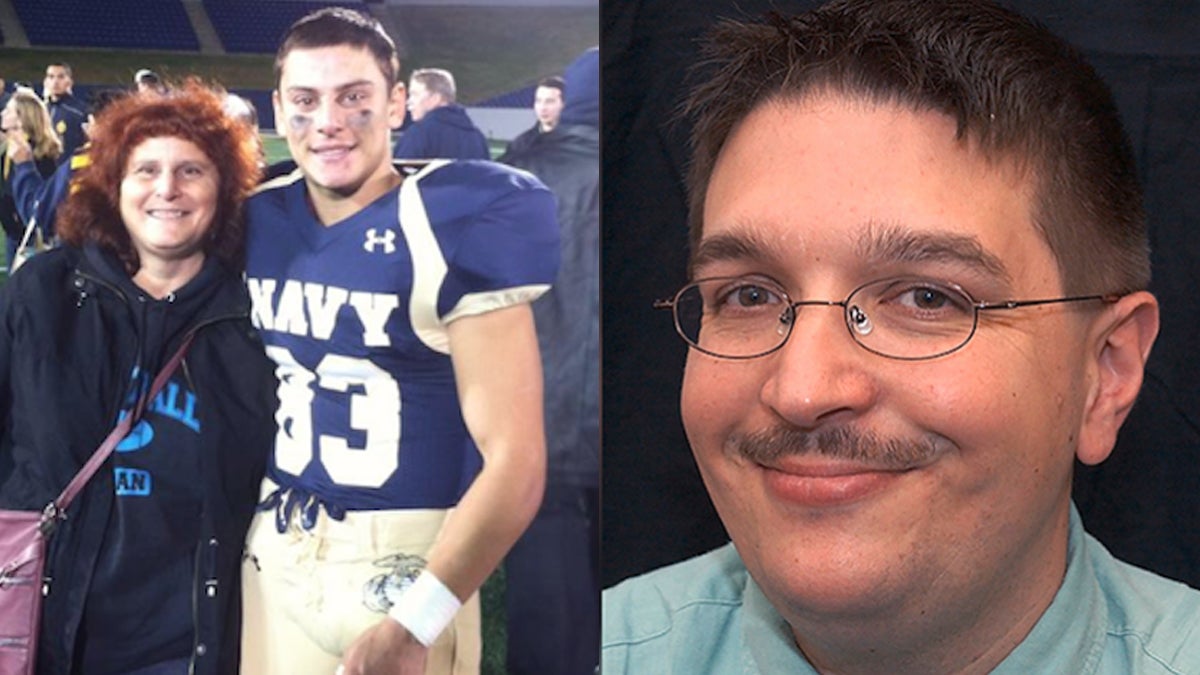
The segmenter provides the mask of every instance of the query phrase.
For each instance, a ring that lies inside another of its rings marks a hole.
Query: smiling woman
[[[64,245],[30,259],[0,292],[0,508],[40,508],[63,488],[117,421],[132,415],[138,422],[88,483],[51,538],[37,672],[236,673],[240,596],[237,580],[242,548],[272,438],[275,381],[271,364],[249,320],[249,299],[241,278],[243,247],[242,203],[257,181],[257,151],[249,127],[223,113],[221,95],[192,83],[167,96],[129,95],[109,105],[95,122],[89,166],[79,171],[77,185],[59,211],[58,232]],[[189,344],[184,362],[156,396],[146,396],[147,381],[182,344]]]
[[[203,261],[203,240],[211,229],[218,190],[219,175],[213,163],[195,143],[173,136],[147,138],[133,149],[127,161],[127,170],[120,187],[120,213],[142,265],[133,279],[157,298],[165,295],[178,277],[193,275]]]
[[[157,285],[182,285],[198,272],[205,257],[211,254],[233,269],[240,268],[244,229],[239,215],[242,201],[258,179],[253,138],[248,128],[223,114],[220,96],[193,83],[169,98],[130,96],[109,106],[96,122],[89,153],[93,164],[80,174],[78,187],[64,207],[58,230],[63,241],[79,245],[91,240],[115,252],[129,275],[158,278]]]

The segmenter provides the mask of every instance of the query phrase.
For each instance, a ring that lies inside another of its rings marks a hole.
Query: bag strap
[[[43,513],[42,530],[47,533],[54,521],[65,517],[66,510],[77,495],[93,476],[119,443],[128,433],[134,422],[140,419],[148,403],[153,400],[180,364],[196,333],[192,332],[187,335],[177,350],[156,376],[148,392],[139,398],[133,410],[121,420],[100,445],[89,459],[55,500],[47,505]]]
[[[31,218],[24,231],[23,236],[16,250],[21,250],[26,248],[30,245],[30,241],[34,234],[38,230],[38,226],[35,218]]]

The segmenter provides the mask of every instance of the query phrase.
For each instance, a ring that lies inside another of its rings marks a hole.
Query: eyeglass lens
[[[743,277],[700,280],[684,288],[676,297],[674,311],[678,332],[693,346],[709,354],[731,358],[749,358],[772,352],[783,345],[807,307],[835,304],[842,308],[846,325],[852,338],[868,350],[889,357],[903,359],[931,358],[958,349],[972,337],[976,323],[976,310],[971,298],[953,286],[927,280],[905,278],[876,281],[859,287],[843,302],[809,301],[793,302],[781,288],[767,280]]]

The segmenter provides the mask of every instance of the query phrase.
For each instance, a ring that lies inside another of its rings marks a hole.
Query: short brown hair
[[[1125,292],[1147,288],[1151,274],[1141,188],[1131,145],[1108,87],[1078,52],[1041,25],[984,0],[836,0],[818,9],[794,17],[772,13],[761,23],[723,21],[709,35],[703,48],[705,59],[694,74],[704,76],[683,108],[695,121],[692,138],[694,154],[688,177],[690,200],[690,237],[694,248],[702,234],[704,198],[715,162],[734,127],[765,102],[801,99],[814,93],[831,92],[866,101],[946,114],[957,121],[959,141],[973,140],[990,162],[1012,162],[1031,176],[1035,189],[1033,221],[1057,259],[1065,293]]]
[[[368,50],[374,58],[390,90],[397,82],[400,66],[396,44],[375,18],[354,10],[338,7],[318,9],[296,21],[288,30],[277,51],[274,67],[276,87],[281,80],[283,63],[290,52],[295,49],[311,49],[344,45]]]
[[[125,95],[109,104],[98,117],[93,128],[88,153],[91,163],[80,171],[69,196],[58,216],[55,230],[63,240],[77,246],[89,240],[116,254],[132,276],[140,267],[140,261],[119,211],[120,188],[132,150],[149,138],[172,137],[187,140],[201,149],[217,168],[219,178],[216,211],[204,248],[206,254],[215,256],[236,272],[242,269],[244,250],[244,225],[241,206],[258,181],[257,155],[252,133],[247,126],[223,113],[221,94],[194,81],[190,81],[167,97]]]
[[[537,87],[555,88],[559,90],[560,94],[565,93],[565,81],[563,77],[557,76],[547,76],[540,79],[537,83]]]
[[[47,64],[47,70],[52,67],[58,67],[63,69],[67,77],[73,78],[73,70],[71,66],[67,63],[62,61],[55,61]]]

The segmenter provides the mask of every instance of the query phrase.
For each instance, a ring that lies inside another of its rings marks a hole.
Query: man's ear
[[[397,82],[393,87],[390,93],[388,108],[388,117],[389,127],[394,130],[399,129],[403,124],[406,112],[407,92],[404,82]]]
[[[1103,317],[1097,320],[1089,344],[1093,354],[1091,365],[1094,369],[1076,455],[1082,463],[1092,465],[1102,462],[1109,456],[1115,444],[1118,431],[1135,402],[1143,381],[1144,369],[1159,328],[1159,307],[1156,299],[1149,292],[1139,291],[1125,296],[1104,310]]]

